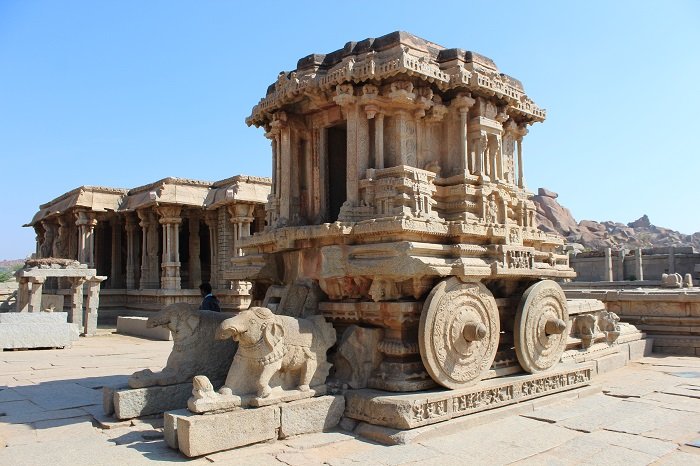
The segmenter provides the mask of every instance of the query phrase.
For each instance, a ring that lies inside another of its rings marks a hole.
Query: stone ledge
[[[350,431],[359,436],[387,445],[398,445],[418,443],[433,438],[450,435],[481,425],[490,423],[510,416],[521,415],[527,415],[544,406],[578,399],[599,393],[602,389],[600,385],[589,385],[525,402],[484,411],[468,416],[456,418],[443,422],[407,430],[396,429],[387,427],[372,425],[365,422],[358,423],[356,427],[350,422]],[[344,418],[346,426],[348,419]]]
[[[0,315],[0,349],[45,348],[63,348],[71,346],[75,333],[73,324],[66,323],[67,313],[4,313]]]
[[[454,390],[434,390],[412,394],[389,394],[381,391],[365,389],[346,392],[346,417],[376,425],[399,429],[410,429],[440,422],[493,408],[509,405],[551,394],[573,389],[589,384],[596,371],[596,363],[583,363],[575,365],[560,366],[548,372],[500,378],[482,382],[472,387]]]
[[[173,339],[169,329],[162,327],[147,328],[147,317],[127,316],[117,316],[116,332],[120,334],[143,337],[155,340],[169,341]]]

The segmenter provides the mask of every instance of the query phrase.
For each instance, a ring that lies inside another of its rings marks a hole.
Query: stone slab
[[[71,346],[73,339],[72,337],[73,333],[72,324],[64,323],[50,323],[28,322],[26,323],[0,323],[0,348],[5,349],[28,348],[63,348]]]
[[[279,434],[280,439],[296,435],[319,432],[327,430],[337,426],[342,416],[345,409],[345,398],[341,395],[333,396],[329,395],[299,401],[294,403],[287,403],[279,405],[281,413],[281,424]]]
[[[13,324],[36,323],[55,324],[66,323],[67,321],[68,313],[64,312],[12,312],[8,313],[0,313],[0,324]]]
[[[189,457],[193,457],[230,449],[259,442],[278,438],[278,430],[280,426],[280,410],[278,406],[269,406],[259,408],[239,410],[215,414],[197,415],[199,414],[179,415],[176,418],[177,444],[180,451]]]
[[[168,341],[172,340],[172,336],[169,329],[162,327],[158,327],[148,328],[146,324],[148,319],[147,317],[118,316],[116,328],[117,333],[134,336],[144,337],[150,339]]]
[[[580,364],[561,366],[544,373],[515,376],[484,381],[474,386],[462,389],[450,390],[441,389],[409,394],[389,394],[381,391],[365,389],[346,392],[345,416],[372,424],[399,429],[410,429],[440,422],[493,408],[504,406],[588,385],[596,369],[595,363],[584,363]]]
[[[192,393],[192,383],[184,383],[174,385],[149,387],[136,389],[126,388],[117,389],[112,391],[114,416],[118,419],[129,419],[142,416],[161,413],[186,407],[187,401]],[[105,397],[109,397],[109,390],[102,392]],[[108,401],[103,400],[103,404],[107,408]],[[109,410],[105,409],[105,413]]]

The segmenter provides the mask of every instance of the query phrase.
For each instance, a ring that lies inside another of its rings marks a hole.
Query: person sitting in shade
[[[201,295],[203,298],[202,302],[200,306],[200,310],[208,310],[217,312],[221,311],[220,307],[220,303],[218,299],[212,294],[212,288],[210,283],[204,282],[199,287]]]

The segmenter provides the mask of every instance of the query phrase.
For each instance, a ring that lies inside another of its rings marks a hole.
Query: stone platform
[[[189,457],[199,456],[268,440],[286,438],[290,436],[324,431],[335,427],[339,422],[345,408],[345,401],[342,395],[330,396],[330,395],[252,409],[241,409],[220,413],[199,415],[183,410],[165,413],[164,428],[165,439],[171,448],[176,448]]]
[[[591,363],[578,364],[558,367],[544,373],[512,376],[484,381],[468,388],[452,390],[439,389],[416,393],[394,394],[368,389],[350,391],[346,393],[346,417],[376,425],[399,429],[410,429],[440,422],[490,409],[504,406],[588,385],[595,374],[595,365]]]
[[[48,348],[59,348],[70,347],[73,341],[78,338],[77,330],[74,325],[67,322],[67,312],[55,312],[51,313],[45,312],[13,312],[11,313],[0,313],[0,349]]]

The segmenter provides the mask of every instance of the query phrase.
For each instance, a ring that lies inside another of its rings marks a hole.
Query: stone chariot
[[[326,55],[310,55],[299,60],[295,71],[281,73],[246,122],[263,128],[272,145],[272,191],[267,204],[267,229],[241,241],[244,254],[236,258],[229,278],[253,282],[253,299],[281,314],[320,313],[334,324],[339,336],[357,326],[380,331],[379,342],[365,350],[378,352],[377,363],[363,380],[350,387],[412,392],[440,385],[454,389],[467,387],[481,380],[524,371],[537,374],[559,363],[572,327],[564,293],[555,280],[574,278],[567,255],[559,252],[563,239],[536,228],[535,207],[524,181],[522,144],[528,125],[545,120],[545,113],[525,93],[521,82],[500,72],[491,59],[472,52],[446,48],[400,31],[375,39],[347,43],[344,48]]]

